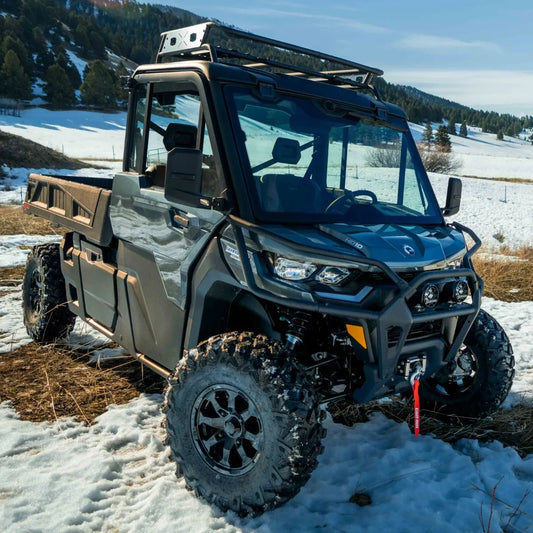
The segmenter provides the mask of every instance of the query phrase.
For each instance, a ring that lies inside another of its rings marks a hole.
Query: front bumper
[[[309,260],[356,261],[353,255],[336,252],[325,255],[318,253],[316,249],[289,241],[263,228],[231,216],[232,226],[247,289],[260,299],[295,309],[337,317],[349,324],[362,326],[367,344],[363,353],[359,349],[358,358],[364,361],[365,375],[364,384],[353,392],[354,399],[360,404],[390,393],[404,390],[409,383],[399,370],[400,363],[410,357],[419,356],[426,360],[426,376],[433,375],[455,357],[480,309],[483,284],[471,265],[471,256],[479,247],[481,242],[471,230],[457,223],[453,224],[457,229],[470,235],[474,241],[474,246],[468,250],[463,259],[464,268],[422,272],[408,282],[403,279],[386,264],[374,259],[357,257],[357,263],[364,263],[387,276],[394,286],[394,297],[380,310],[370,310],[346,301],[317,296],[305,291],[280,289],[278,284],[269,281],[270,276],[259,261],[252,263],[254,255],[248,253],[244,232],[277,242],[282,249],[291,249]],[[464,278],[469,285],[471,302],[419,312],[415,312],[408,303],[423,284],[448,278]],[[255,280],[260,280],[261,288]]]

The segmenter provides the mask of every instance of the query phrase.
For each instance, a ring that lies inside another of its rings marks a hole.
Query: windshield
[[[241,146],[248,172],[249,188],[257,218],[265,221],[315,223],[323,222],[370,223],[440,223],[442,219],[426,175],[416,154],[416,148],[410,135],[369,119],[362,119],[327,102],[282,95],[274,101],[263,101],[246,89],[229,88],[238,118],[238,131],[236,137],[241,140]]]

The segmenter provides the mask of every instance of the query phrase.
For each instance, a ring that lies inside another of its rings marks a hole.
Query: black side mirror
[[[200,202],[201,194],[202,162],[202,151],[191,148],[175,147],[168,153],[165,183],[165,198],[170,201],[181,203],[185,203],[192,206],[198,206]]]
[[[459,212],[461,200],[462,190],[462,183],[459,178],[449,178],[445,207],[441,209],[443,216],[451,216],[456,214]]]

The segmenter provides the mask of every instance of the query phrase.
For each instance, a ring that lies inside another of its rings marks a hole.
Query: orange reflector
[[[346,324],[346,328],[350,336],[355,340],[365,349],[367,349],[367,345],[364,333],[364,330],[362,326],[352,325]]]

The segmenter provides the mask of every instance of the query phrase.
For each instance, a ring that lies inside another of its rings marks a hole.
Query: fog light
[[[283,258],[278,258],[275,262],[274,269],[275,273],[281,278],[286,280],[295,281],[307,279],[309,277],[316,271],[316,266],[309,263],[303,263]]]
[[[426,307],[431,308],[436,306],[439,300],[439,290],[436,284],[429,284],[424,287],[421,296],[421,301],[422,305]]]
[[[457,302],[462,302],[468,297],[469,289],[468,283],[464,280],[459,280],[455,282],[453,289],[453,299]]]

